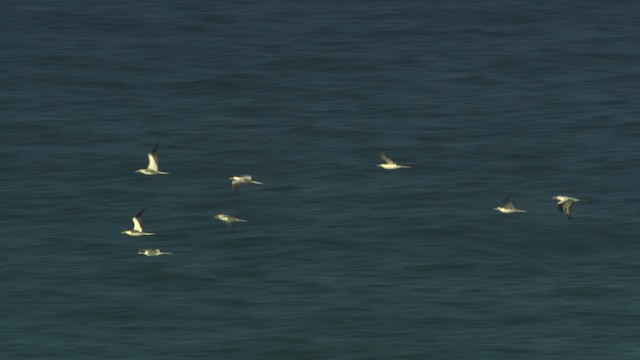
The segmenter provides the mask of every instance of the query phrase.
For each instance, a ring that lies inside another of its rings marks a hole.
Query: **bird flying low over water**
[[[380,157],[384,162],[385,163],[378,164],[377,167],[380,167],[387,170],[393,170],[403,168],[409,168],[412,166],[402,165],[398,164],[386,155],[386,152],[382,151],[380,155]]]
[[[173,253],[169,252],[164,252],[159,249],[140,249],[138,252],[139,255],[150,256],[154,256],[169,255]]]
[[[250,184],[257,184],[261,186],[262,182],[255,181],[253,180],[251,175],[241,175],[239,176],[233,176],[229,178],[232,182],[232,186],[234,191],[237,191],[240,187],[241,185]]]
[[[155,235],[155,233],[144,232],[143,227],[142,229],[141,221],[142,215],[145,209],[143,209],[135,215],[132,219],[132,221],[134,225],[133,229],[125,229],[120,233],[125,234],[129,236],[144,236]]]
[[[159,142],[155,144],[150,153],[148,153],[148,164],[147,168],[135,170],[136,173],[141,173],[145,175],[164,175],[170,173],[159,171],[158,162],[157,152],[158,150]]]
[[[512,213],[521,212],[525,213],[528,211],[515,208],[515,207],[511,201],[511,194],[508,194],[502,201],[498,207],[497,207],[493,209],[499,211],[502,213]]]
[[[553,199],[558,201],[557,205],[559,212],[564,213],[564,214],[570,221],[571,217],[571,209],[572,207],[576,202],[583,201],[582,199],[575,198],[567,196],[559,195],[553,197]]]
[[[216,214],[215,218],[226,223],[229,227],[233,227],[236,222],[247,222],[247,220],[240,219],[229,215],[223,214]]]

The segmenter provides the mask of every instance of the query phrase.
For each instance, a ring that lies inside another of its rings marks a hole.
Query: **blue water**
[[[226,4],[206,1],[26,1],[6,1],[2,6],[0,48],[0,196],[0,286],[0,356],[6,359],[640,359],[639,224],[640,104],[637,91],[640,73],[639,3],[631,1],[508,2],[504,1],[240,1]],[[146,154],[158,140],[160,167],[171,175],[148,177],[133,172],[146,165]],[[143,207],[145,229],[158,235],[134,239],[119,233]],[[574,206],[572,221],[562,217],[551,198],[558,193],[589,199]],[[390,172],[375,168],[382,150],[413,168]],[[264,183],[233,193],[228,177],[248,173]],[[492,210],[507,192],[526,214],[504,215]],[[230,229],[212,216],[224,212],[250,221]],[[160,248],[174,255],[154,258],[136,255],[139,248]]]

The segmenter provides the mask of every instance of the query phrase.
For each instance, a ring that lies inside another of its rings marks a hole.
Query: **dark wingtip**
[[[157,142],[153,147],[151,151],[152,154],[156,154],[157,153],[158,145],[159,147],[159,142]]]

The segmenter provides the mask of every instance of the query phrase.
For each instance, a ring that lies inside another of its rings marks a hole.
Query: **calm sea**
[[[639,162],[640,3],[633,1],[322,1],[69,1],[12,0],[1,4],[0,71],[0,228],[0,357],[7,359],[631,359],[640,359]],[[133,173],[147,164],[147,152],[159,141],[160,169],[172,174],[152,177]],[[135,238],[120,233],[143,207],[145,229],[158,235]],[[572,221],[558,213],[553,196],[561,194],[587,199],[574,206]],[[248,173],[263,183],[232,192],[229,177]],[[529,213],[508,215],[491,210],[510,192],[515,205]],[[380,150],[413,168],[391,171],[378,168]],[[231,229],[213,217],[221,212],[249,220]],[[174,252],[171,256],[147,257],[136,255],[142,247]]]

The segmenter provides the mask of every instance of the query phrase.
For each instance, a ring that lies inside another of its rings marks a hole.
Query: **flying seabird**
[[[564,214],[570,221],[571,217],[571,208],[575,202],[578,202],[583,200],[567,196],[559,195],[553,197],[553,199],[558,201],[557,205],[559,212],[564,213]]]
[[[382,151],[380,155],[381,159],[385,162],[384,163],[378,164],[377,167],[380,167],[387,170],[393,170],[403,168],[409,168],[412,166],[402,165],[398,164],[386,155],[386,152]]]
[[[144,232],[141,223],[141,218],[143,213],[145,209],[143,209],[135,215],[132,219],[134,225],[133,229],[125,229],[120,233],[125,234],[131,236],[142,236],[155,235],[155,233],[152,233]]]
[[[229,178],[232,182],[232,186],[234,191],[237,191],[241,185],[246,184],[257,184],[261,186],[262,182],[255,181],[253,180],[251,175],[241,175],[239,176],[233,176]]]
[[[502,201],[498,207],[497,207],[493,209],[501,212],[504,213],[528,212],[525,210],[523,210],[515,208],[515,207],[511,201],[511,194],[508,194]]]
[[[171,252],[164,252],[159,249],[140,249],[138,252],[139,255],[150,256],[154,256],[169,255],[173,253]]]
[[[233,227],[235,222],[247,222],[247,220],[240,219],[229,215],[223,214],[216,214],[215,218],[226,223],[229,227]]]
[[[145,175],[164,175],[170,173],[159,171],[158,162],[157,152],[159,144],[159,142],[155,144],[150,153],[148,153],[148,160],[149,160],[147,168],[139,169],[135,171],[141,173]]]

